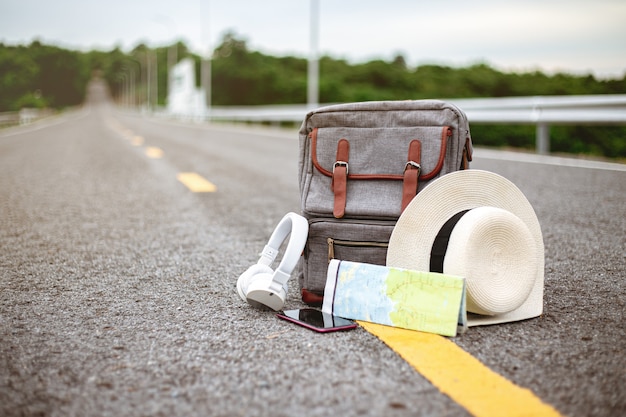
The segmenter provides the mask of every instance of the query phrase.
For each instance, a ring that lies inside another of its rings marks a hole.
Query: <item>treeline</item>
[[[27,46],[7,46],[0,43],[0,112],[9,111],[15,111],[25,107],[42,108],[46,107],[61,108],[79,104],[84,100],[87,83],[90,77],[90,63],[85,54],[48,45],[44,45],[36,41]]]
[[[196,61],[197,84],[200,84],[201,58],[189,51],[183,42],[153,49],[141,44],[127,54],[121,50],[80,52],[34,42],[27,46],[12,46],[0,44],[0,111],[14,111],[24,107],[50,107],[61,108],[80,104],[84,100],[87,83],[95,73],[107,80],[114,97],[119,97],[130,81],[135,86],[136,104],[165,105],[167,95],[167,67],[175,60],[190,57]],[[554,74],[548,75],[538,71],[522,73],[501,72],[485,64],[478,64],[463,68],[456,68],[440,65],[423,65],[413,68],[408,66],[403,56],[399,55],[390,61],[377,60],[356,64],[328,56],[320,57],[319,102],[324,103],[432,98],[457,98],[549,95],[626,94],[626,74],[620,79],[600,80],[591,75]],[[300,57],[277,57],[250,50],[246,41],[228,32],[214,51],[211,64],[212,82],[211,100],[213,105],[301,104],[307,101],[307,59]],[[551,130],[551,151],[556,152],[582,153],[621,158],[626,158],[626,126],[553,126]],[[472,124],[472,133],[477,145],[534,148],[534,126],[484,125]]]

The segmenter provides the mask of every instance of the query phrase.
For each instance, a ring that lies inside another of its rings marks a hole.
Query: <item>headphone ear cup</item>
[[[245,291],[246,297],[246,301],[255,308],[269,308],[275,311],[282,309],[286,300],[287,294],[285,287],[280,287],[280,289],[277,293],[270,289],[273,282],[273,270],[272,272],[256,274],[250,281]]]
[[[270,278],[273,273],[273,271],[269,266],[257,263],[251,266],[238,278],[237,285],[237,290],[240,297],[243,301],[247,301],[247,295],[250,284],[256,280],[260,274],[270,274]]]

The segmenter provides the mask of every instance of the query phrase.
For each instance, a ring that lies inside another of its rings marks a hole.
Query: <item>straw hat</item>
[[[444,175],[434,181],[417,194],[401,215],[391,235],[387,255],[387,266],[426,271],[440,272],[465,277],[467,288],[467,311],[475,314],[468,315],[468,325],[473,326],[515,321],[540,316],[543,307],[544,247],[540,226],[533,208],[523,194],[512,182],[497,174],[479,170],[462,170]]]

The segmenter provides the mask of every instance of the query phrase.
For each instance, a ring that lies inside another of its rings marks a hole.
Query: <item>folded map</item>
[[[335,260],[329,264],[322,311],[346,318],[450,336],[456,336],[459,326],[462,332],[467,328],[465,300],[465,281],[463,277],[431,272],[424,272],[356,262]]]

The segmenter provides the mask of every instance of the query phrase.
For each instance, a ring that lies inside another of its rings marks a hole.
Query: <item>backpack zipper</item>
[[[328,248],[328,262],[335,258],[335,245],[341,246],[352,247],[373,247],[388,248],[388,243],[384,242],[358,241],[350,241],[342,240],[331,238],[327,238]]]

